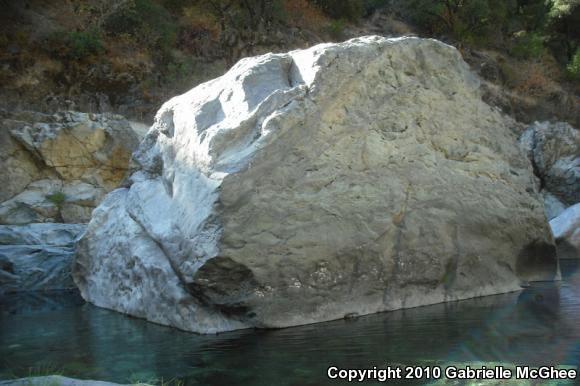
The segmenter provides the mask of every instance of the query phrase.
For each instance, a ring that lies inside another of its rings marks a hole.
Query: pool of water
[[[214,335],[196,335],[157,325],[85,304],[77,293],[23,294],[0,297],[0,379],[50,373],[88,379],[97,379],[123,383],[142,381],[178,380],[185,385],[340,385],[348,382],[327,379],[327,367],[362,368],[414,365],[443,365],[451,363],[491,362],[510,365],[566,365],[580,367],[580,275],[578,261],[562,261],[563,281],[555,283],[536,283],[521,292],[372,315],[352,320],[343,320],[278,330],[246,330]]]

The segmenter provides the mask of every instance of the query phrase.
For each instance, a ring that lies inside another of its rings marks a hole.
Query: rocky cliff
[[[155,124],[133,156],[133,172],[126,187],[111,192],[94,212],[72,270],[83,297],[96,305],[190,331],[213,332],[249,327],[282,327],[518,290],[521,281],[554,278],[557,268],[555,249],[529,161],[524,157],[510,128],[515,123],[481,100],[478,81],[454,48],[431,39],[365,37],[338,44],[325,44],[285,54],[270,54],[241,60],[227,73],[167,102],[157,114]]]

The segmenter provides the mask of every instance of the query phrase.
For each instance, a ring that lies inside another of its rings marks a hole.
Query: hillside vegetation
[[[285,51],[327,41],[337,41],[366,34],[430,36],[446,41],[458,47],[471,65],[486,81],[484,88],[488,99],[522,121],[557,118],[579,124],[580,52],[580,0],[411,0],[407,1],[367,0],[72,0],[65,1],[35,0],[13,1],[0,1],[0,97],[2,109],[33,109],[49,112],[61,109],[75,109],[87,111],[114,111],[148,123],[163,101],[204,81],[220,75],[241,57],[272,51]]]

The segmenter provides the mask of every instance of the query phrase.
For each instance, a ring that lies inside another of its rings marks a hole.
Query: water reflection
[[[327,366],[370,368],[374,366],[448,363],[478,361],[536,365],[579,364],[580,360],[580,285],[576,262],[566,265],[563,283],[537,283],[521,292],[368,316],[353,320],[344,320],[279,330],[246,330],[211,336],[195,335],[156,325],[84,304],[75,294],[58,294],[43,301],[38,298],[14,297],[0,299],[0,378],[16,375],[28,375],[28,368],[50,367],[61,370],[65,375],[121,382],[177,377],[192,385],[317,385],[332,384],[326,378]]]

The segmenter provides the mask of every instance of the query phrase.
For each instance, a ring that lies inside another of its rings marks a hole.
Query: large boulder
[[[59,224],[42,223],[17,226],[0,225],[0,293],[47,290],[58,290],[74,288],[70,272],[76,241],[85,228],[83,224]]]
[[[27,112],[5,114],[0,121],[0,151],[0,182],[3,187],[0,191],[0,224],[25,224],[35,222],[64,222],[77,223],[88,222],[92,209],[97,205],[107,192],[119,186],[127,172],[129,160],[139,141],[139,136],[128,121],[121,116],[109,114],[89,114],[74,112],[64,112],[53,115]]]
[[[480,100],[479,83],[455,48],[437,41],[414,38],[361,37],[341,44],[322,44],[309,49],[243,59],[225,74],[163,104],[153,126],[133,157],[133,172],[126,187],[111,192],[94,212],[76,257],[72,273],[83,297],[94,304],[167,325],[203,333],[250,327],[282,327],[519,290],[521,281],[554,279],[557,269],[556,251],[530,165],[520,150],[512,127],[514,122]]]
[[[558,252],[560,258],[580,258],[580,202],[568,208],[555,218],[549,222],[557,244]]]

